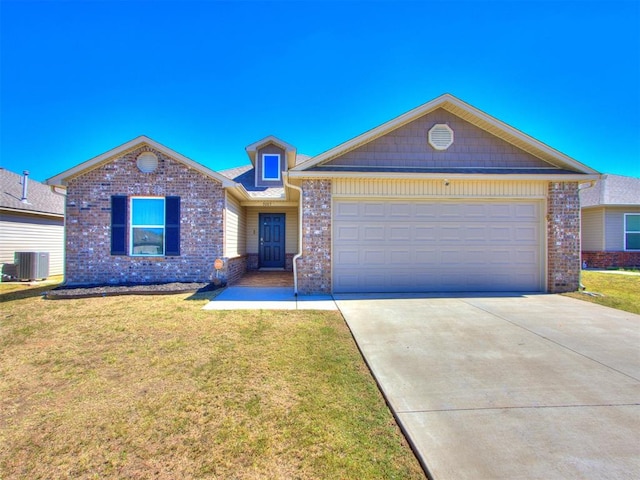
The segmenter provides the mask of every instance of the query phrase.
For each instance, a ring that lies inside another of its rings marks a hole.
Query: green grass
[[[0,312],[0,479],[27,478],[182,478],[237,479],[295,478],[304,479],[400,479],[425,478],[418,463],[394,421],[358,351],[340,313],[316,311],[252,311],[218,312],[200,310],[207,299],[188,295],[111,297],[73,300],[45,300],[40,298],[45,286],[0,293],[3,303]]]
[[[640,276],[634,275],[628,275],[617,273],[604,273],[592,271],[582,271],[581,283],[585,286],[586,292],[599,294],[595,296],[588,295],[584,293],[572,292],[565,295],[633,313],[640,314]]]

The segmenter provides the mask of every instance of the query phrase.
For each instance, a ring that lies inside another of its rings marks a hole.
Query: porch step
[[[264,270],[247,272],[234,286],[270,287],[293,287],[293,272],[281,270]]]

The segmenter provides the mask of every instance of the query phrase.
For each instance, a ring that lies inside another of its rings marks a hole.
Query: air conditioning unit
[[[14,257],[14,261],[17,271],[17,278],[21,280],[29,280],[44,279],[49,276],[49,252],[15,252]]]

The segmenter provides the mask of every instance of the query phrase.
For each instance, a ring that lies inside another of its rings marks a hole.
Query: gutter
[[[514,173],[510,174],[470,173],[457,173],[453,172],[445,173],[386,172],[369,172],[313,171],[291,171],[291,178],[304,179],[331,178],[329,179],[360,179],[403,180],[407,179],[416,180],[436,180],[445,179],[468,180],[495,180],[548,181],[562,182],[573,181],[584,182],[600,180],[600,174],[583,174],[579,173],[571,174],[520,174]]]
[[[298,253],[293,257],[292,261],[293,265],[294,287],[294,295],[297,296],[298,292],[297,260],[302,257],[302,225],[303,211],[302,207],[303,193],[301,188],[290,183],[289,182],[289,173],[287,170],[286,175],[283,175],[283,182],[285,186],[297,190],[300,194],[299,204],[298,207],[299,211],[298,228]]]

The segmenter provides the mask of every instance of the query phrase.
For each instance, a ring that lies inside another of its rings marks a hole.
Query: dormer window
[[[269,181],[279,181],[281,178],[280,154],[262,154],[262,180]]]

